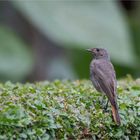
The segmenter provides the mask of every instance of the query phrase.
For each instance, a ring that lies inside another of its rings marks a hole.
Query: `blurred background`
[[[85,51],[86,48],[101,47],[106,48],[109,52],[111,56],[111,59],[115,67],[118,79],[129,73],[134,77],[140,77],[140,1],[112,0],[105,1],[101,0],[84,0],[80,1],[76,0],[60,0],[62,1],[55,0],[29,1],[25,0],[25,1],[12,0],[8,1],[5,0],[0,2],[0,80],[1,82],[9,80],[15,82],[28,82],[59,79],[85,79],[89,78],[89,66],[92,56]]]

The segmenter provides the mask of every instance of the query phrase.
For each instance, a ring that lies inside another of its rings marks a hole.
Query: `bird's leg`
[[[100,102],[102,106],[103,110],[103,112],[107,112],[108,105],[109,99],[107,97],[107,103],[106,100],[106,96],[104,95],[102,95],[101,99],[100,97]]]
[[[101,103],[103,106],[104,102],[104,95],[102,95],[101,98]]]
[[[107,101],[107,102],[105,106],[104,110],[107,111],[109,100],[108,98]]]
[[[101,105],[103,106],[101,107],[104,107],[105,101],[105,95],[102,95],[99,100]]]
[[[109,99],[107,98],[107,102],[105,102],[105,104],[103,106],[103,111],[104,113],[109,111],[107,109],[108,107]],[[106,99],[106,98],[104,99],[105,101]]]
[[[106,96],[104,95],[102,95],[102,101],[101,102],[103,106],[104,106],[104,105],[106,101],[104,100],[106,100]]]

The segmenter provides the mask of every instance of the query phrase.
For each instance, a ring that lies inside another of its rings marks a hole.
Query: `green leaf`
[[[135,57],[132,48],[132,46],[127,25],[123,11],[118,3],[114,1],[104,1],[100,0],[96,1],[77,1],[75,0],[71,1],[64,0],[62,1],[33,1],[35,2],[29,1],[13,1],[14,5],[23,13],[23,15],[43,33],[57,43],[63,45],[63,47],[74,47],[83,49],[93,47],[97,45],[101,45],[103,47],[108,49],[111,54],[112,59],[120,64],[124,64],[130,66],[134,64]]]
[[[23,78],[29,74],[32,68],[33,64],[33,60],[31,52],[28,46],[27,47],[24,43],[12,30],[5,26],[0,25],[0,78],[4,80],[9,79],[14,81],[23,80]]]
[[[121,126],[116,125],[112,118],[111,107],[109,104],[107,112],[103,112],[103,104],[101,104],[102,94],[98,93],[93,87],[91,82],[87,80],[65,81],[56,80],[52,82],[45,81],[32,84],[28,83],[24,84],[15,84],[8,82],[4,84],[0,83],[0,139],[6,140],[13,139],[29,139],[50,140],[73,139],[71,140],[82,139],[88,140],[93,138],[100,139],[110,140],[119,139],[139,139],[140,125],[140,110],[139,103],[140,99],[139,96],[132,96],[134,92],[140,90],[140,89],[134,89],[131,87],[140,87],[140,84],[129,77],[118,81],[120,87],[122,87],[122,91],[118,90],[118,98],[117,100],[119,108],[119,112],[121,120]],[[129,88],[131,90],[126,90]]]

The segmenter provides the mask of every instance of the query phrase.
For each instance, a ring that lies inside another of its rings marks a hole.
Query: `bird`
[[[110,102],[112,110],[112,113],[113,119],[117,125],[120,125],[121,123],[121,121],[118,109],[117,98],[117,85],[116,74],[113,66],[110,60],[110,57],[106,49],[102,48],[91,48],[86,50],[88,51],[92,54],[93,58],[90,64],[90,77],[93,84],[93,85],[97,91],[107,96],[107,97]]]

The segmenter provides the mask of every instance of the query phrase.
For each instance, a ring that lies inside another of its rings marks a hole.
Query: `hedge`
[[[0,85],[0,140],[14,139],[49,140],[83,140],[81,139],[89,140],[104,139],[102,140],[117,139],[136,140],[140,139],[140,79],[134,80],[128,76],[128,78],[118,81],[118,97],[119,111],[121,118],[121,126],[117,126],[112,119],[110,104],[107,111],[103,110],[105,103],[101,103],[102,95],[95,90],[92,85],[90,81],[86,80],[82,80],[70,81],[66,80],[62,81],[56,80],[52,82],[47,82],[49,81],[34,83],[35,84],[29,83],[24,84],[18,83],[14,84],[10,82],[2,83]]]

